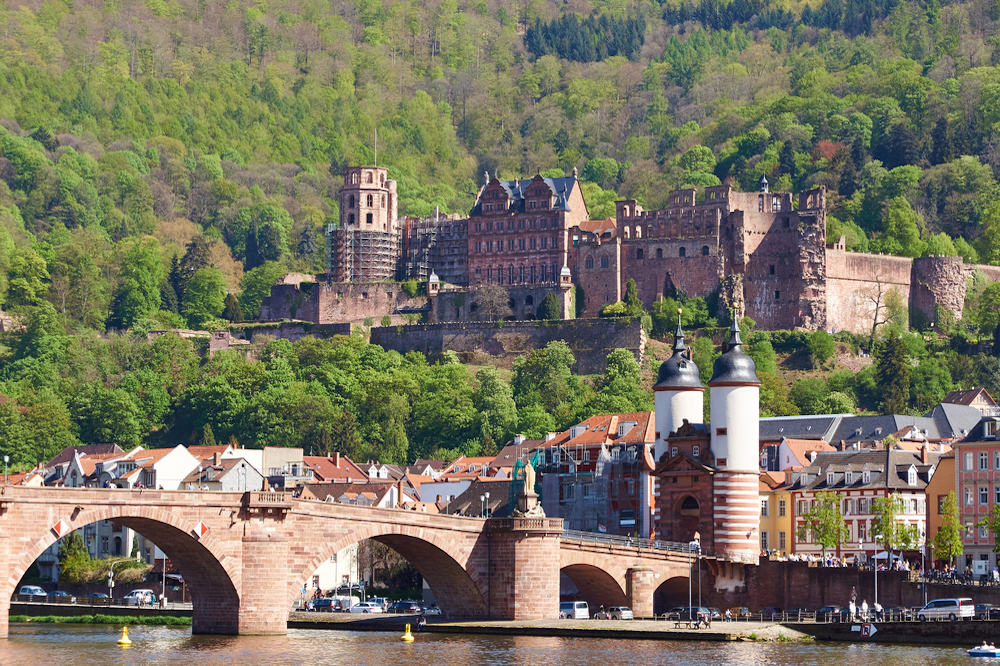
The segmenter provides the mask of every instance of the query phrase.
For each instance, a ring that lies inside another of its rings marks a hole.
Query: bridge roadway
[[[10,600],[27,568],[57,539],[91,523],[106,520],[129,527],[149,538],[164,551],[187,582],[193,598],[193,630],[197,633],[242,634],[278,634],[286,632],[288,614],[303,587],[322,563],[347,546],[367,538],[389,545],[414,565],[433,590],[445,617],[508,620],[555,619],[558,615],[560,570],[568,576],[591,605],[630,605],[638,617],[653,616],[653,594],[663,583],[687,590],[689,553],[571,537],[564,539],[561,518],[473,518],[293,499],[290,494],[275,492],[213,492],[128,489],[33,488],[6,485],[0,489],[0,638],[6,636]]]

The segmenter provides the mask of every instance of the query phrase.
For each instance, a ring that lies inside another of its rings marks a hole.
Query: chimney
[[[523,443],[526,439],[525,435],[521,434],[516,434],[514,438],[514,443],[515,445],[519,445]]]
[[[331,458],[334,465],[338,468],[340,467],[340,453],[338,452],[334,452]]]
[[[925,465],[929,463],[929,453],[928,448],[926,443],[921,447],[920,454],[921,462]]]
[[[552,440],[555,439],[558,433],[552,432],[547,432],[544,439],[547,442]]]
[[[221,465],[222,456],[221,452],[215,452],[213,456],[213,464],[217,466]]]

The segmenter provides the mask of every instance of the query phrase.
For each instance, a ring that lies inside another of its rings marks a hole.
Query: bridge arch
[[[319,567],[333,555],[354,544],[366,539],[371,539],[391,547],[417,569],[433,591],[444,617],[484,618],[489,616],[488,602],[489,588],[485,572],[480,571],[470,556],[475,545],[475,541],[466,545],[438,534],[432,529],[420,526],[388,523],[368,523],[335,540],[323,544],[300,563],[293,563],[293,583],[289,590],[289,607],[294,604],[302,587]],[[477,534],[476,541],[487,538]]]
[[[664,580],[656,589],[653,595],[653,602],[654,614],[659,615],[665,613],[672,608],[680,606],[688,607],[689,579],[691,594],[691,604],[697,607],[699,594],[699,583],[696,577],[692,579],[685,575],[675,575]],[[703,605],[706,599],[702,599]]]
[[[621,583],[610,573],[599,567],[592,564],[576,563],[561,568],[561,573],[565,574],[579,590],[579,596],[589,604],[592,613],[600,606],[625,606],[629,605],[628,599]]]
[[[122,503],[87,509],[80,505],[73,509],[62,535],[106,519],[132,529],[153,541],[171,560],[190,586],[193,604],[192,626],[194,633],[237,633],[239,629],[240,596],[238,591],[240,572],[223,564],[228,558],[222,543],[225,538],[210,532],[198,540],[191,531],[195,524],[183,522],[183,516],[162,508]],[[31,524],[35,531],[19,535],[24,547],[20,558],[15,561],[1,593],[8,599],[16,592],[15,587],[33,562],[59,539],[52,528],[56,520],[19,524],[22,529]]]

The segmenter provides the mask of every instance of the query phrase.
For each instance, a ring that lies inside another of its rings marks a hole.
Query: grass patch
[[[66,616],[45,616],[31,617],[24,615],[10,615],[9,622],[59,623],[74,624],[98,624],[121,625],[191,626],[192,618],[165,616],[120,616],[101,614],[94,615]]]

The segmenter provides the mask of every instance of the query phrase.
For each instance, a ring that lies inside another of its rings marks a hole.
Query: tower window
[[[369,207],[373,207],[374,203],[373,195],[369,194],[368,196],[367,194],[367,206]]]
[[[355,199],[353,195],[349,195],[349,203],[348,207],[350,208],[354,208],[355,204]]]
[[[776,290],[775,289],[774,295],[774,299],[776,300],[780,300],[780,291]]]
[[[348,217],[348,223],[349,225],[353,225],[355,221],[355,217],[353,213],[350,213]]]
[[[601,256],[601,267],[604,268],[608,268],[609,266],[609,260],[607,256],[603,256],[602,258]]]
[[[769,268],[769,274],[771,275],[775,275],[776,269],[777,268],[773,265],[770,265]]]
[[[636,259],[641,260],[644,258],[644,254],[642,249],[641,248],[636,250]]]
[[[366,220],[367,224],[372,224],[373,220],[373,214],[371,213],[367,213],[366,216]]]
[[[716,435],[719,436],[723,436],[727,435],[727,428],[717,428],[716,431]]]
[[[705,256],[709,256],[710,252],[709,247],[707,246],[703,246],[702,251],[702,255]]]
[[[682,247],[679,250],[679,257],[686,257],[686,248]]]

